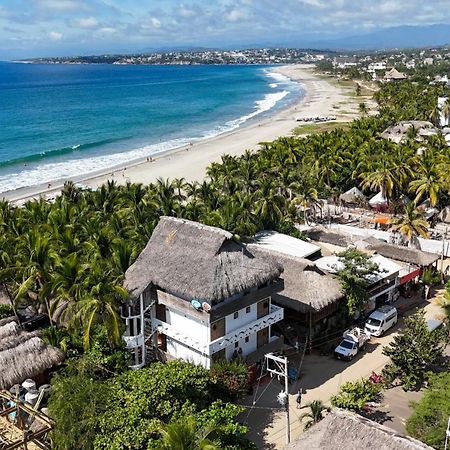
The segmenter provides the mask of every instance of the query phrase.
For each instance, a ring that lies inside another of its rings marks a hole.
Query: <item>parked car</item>
[[[380,336],[396,324],[398,320],[398,315],[397,310],[394,306],[386,305],[377,309],[371,313],[365,325],[365,331],[371,335],[376,336]]]
[[[360,349],[364,349],[365,345],[370,339],[370,335],[365,330],[361,328],[356,327],[352,329],[347,331],[343,335],[343,339],[337,347],[335,348],[334,353],[336,358],[345,360],[350,361],[356,356]]]

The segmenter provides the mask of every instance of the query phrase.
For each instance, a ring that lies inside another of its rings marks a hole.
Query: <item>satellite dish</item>
[[[210,312],[211,308],[211,305],[209,303],[205,302],[203,302],[202,305],[203,310],[206,312]]]
[[[202,307],[201,303],[197,300],[193,299],[191,302],[191,305],[197,310],[201,310],[202,308]]]

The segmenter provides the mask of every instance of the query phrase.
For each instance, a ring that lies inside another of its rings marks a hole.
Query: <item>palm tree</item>
[[[430,121],[436,126],[439,127],[440,123],[440,119],[441,111],[439,107],[436,103],[432,108],[430,111],[429,116]]]
[[[323,415],[324,411],[330,412],[330,408],[324,405],[322,401],[318,400],[313,401],[308,403],[304,406],[310,409],[310,411],[306,413],[301,414],[299,418],[302,422],[306,417],[308,420],[303,427],[306,429],[310,428],[313,425],[321,421],[324,417]]]
[[[423,197],[427,196],[429,197],[431,206],[435,206],[438,202],[439,198],[439,194],[442,187],[441,176],[436,162],[437,158],[434,156],[434,152],[428,150],[419,158],[416,178],[410,184],[410,189],[416,194],[415,203],[419,202]]]
[[[108,338],[112,347],[120,345],[121,339],[121,330],[122,322],[120,318],[119,311],[120,302],[128,297],[128,292],[123,288],[119,282],[112,277],[111,271],[106,270],[106,268],[99,265],[92,266],[89,274],[85,279],[85,293],[82,299],[75,303],[69,305],[70,326],[76,328],[81,325],[83,329],[83,342],[85,349],[89,349],[91,345],[91,338],[94,326],[98,324],[105,324],[108,334]]]
[[[402,217],[392,219],[390,230],[400,232],[408,241],[408,245],[412,247],[414,240],[418,237],[428,237],[428,222],[425,220],[424,215],[421,211],[417,209],[414,203],[410,202],[404,206],[404,213]]]
[[[208,428],[204,428],[197,426],[195,418],[187,416],[160,427],[159,432],[161,436],[162,450],[219,450],[219,447],[215,444],[209,438],[217,432],[217,429],[213,427]]]
[[[363,180],[361,184],[363,188],[368,188],[372,190],[380,190],[384,198],[389,199],[399,184],[398,172],[391,162],[383,155],[379,161],[360,175]]]

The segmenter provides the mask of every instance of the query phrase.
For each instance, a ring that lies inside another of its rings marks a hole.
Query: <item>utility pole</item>
[[[450,435],[450,417],[449,417],[447,425],[445,441],[445,450],[449,449],[448,448],[448,444]]]
[[[289,390],[288,361],[287,357],[281,357],[270,353],[265,355],[267,371],[271,374],[271,376],[275,375],[279,377],[284,377],[284,390],[279,393],[277,398],[279,403],[285,407],[286,417],[286,444],[290,444],[290,426],[289,403]],[[273,362],[272,366],[269,362]]]

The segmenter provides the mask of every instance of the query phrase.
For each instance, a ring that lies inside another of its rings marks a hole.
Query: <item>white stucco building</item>
[[[209,368],[213,360],[238,357],[250,362],[258,361],[267,352],[281,348],[283,339],[272,334],[272,325],[282,320],[284,313],[283,308],[271,304],[271,295],[284,287],[279,277],[282,271],[281,265],[272,258],[254,254],[242,244],[235,241],[230,233],[220,229],[181,219],[162,217],[146,247],[136,261],[127,271],[124,285],[130,293],[130,300],[123,308],[123,315],[127,328],[124,339],[133,357],[132,368],[144,367],[148,353],[156,347],[168,358],[182,359]]]

